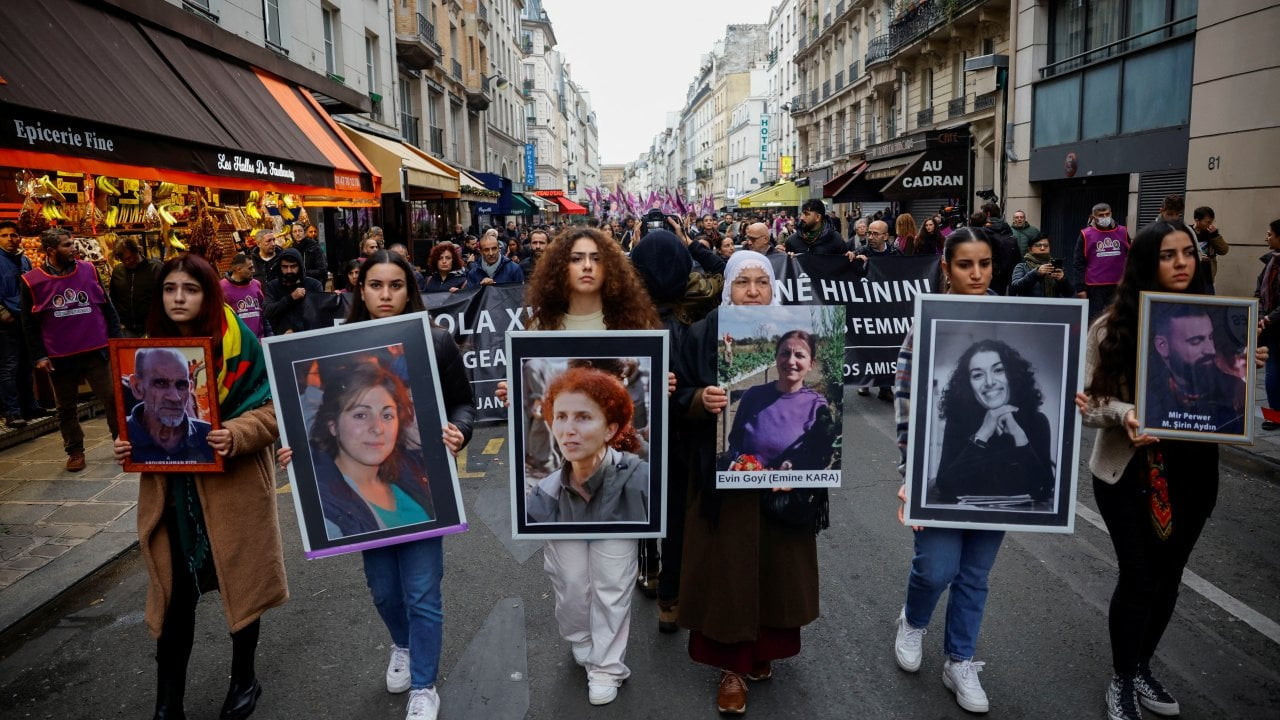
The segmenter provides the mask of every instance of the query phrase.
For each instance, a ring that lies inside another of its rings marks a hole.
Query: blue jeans
[[[442,642],[443,612],[441,590],[443,571],[442,538],[430,538],[363,551],[365,574],[375,605],[395,644],[410,651],[410,668],[412,688],[419,689],[433,686],[437,679]]]
[[[927,627],[942,592],[949,587],[943,651],[954,660],[968,660],[974,657],[988,591],[987,579],[1004,536],[1004,531],[972,530],[926,527],[914,533],[915,552],[908,580],[905,613],[908,624],[916,628]]]

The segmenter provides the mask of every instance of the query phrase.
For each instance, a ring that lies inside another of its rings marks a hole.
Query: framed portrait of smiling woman
[[[507,334],[510,458],[512,470],[511,507],[513,537],[520,539],[658,538],[666,534],[665,498],[666,492],[668,335],[666,331],[564,332],[511,331]]]
[[[417,313],[274,337],[264,343],[282,444],[294,452],[288,470],[306,558],[311,559],[465,531],[467,527],[455,465],[438,435],[446,422],[427,313]]]
[[[903,517],[908,525],[1018,531],[1073,532],[1081,423],[1073,398],[1083,385],[1084,347],[1081,340],[1087,329],[1087,303],[1080,300],[1054,300],[993,296],[919,295],[916,299],[911,376],[911,402],[905,459],[906,503]]]
[[[121,438],[132,444],[131,456],[122,466],[126,472],[173,472],[196,473],[222,472],[223,457],[214,452],[207,440],[209,431],[220,428],[216,388],[210,384],[212,361],[212,340],[208,338],[173,338],[109,340],[109,350]]]

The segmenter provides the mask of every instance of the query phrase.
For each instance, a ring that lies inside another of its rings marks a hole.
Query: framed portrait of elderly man
[[[1081,300],[1053,300],[992,296],[918,295],[913,336],[910,421],[907,434],[904,519],[908,525],[1017,531],[1073,533],[1080,444],[1080,419],[1073,398],[1083,385],[1087,303]]]
[[[508,377],[512,534],[519,539],[657,538],[666,534],[665,497],[666,493],[668,336],[666,331],[559,332],[513,331],[506,333]]]
[[[128,472],[176,472],[195,473],[222,472],[224,459],[214,452],[207,439],[210,431],[219,428],[216,388],[212,384],[212,340],[208,338],[165,338],[161,339],[112,339],[108,343],[115,388],[116,408],[121,437],[132,444],[131,456],[122,466]]]
[[[456,467],[439,434],[447,422],[426,312],[268,338],[264,344],[282,444],[294,454],[288,468],[306,558],[313,559],[465,531],[467,527]]]
[[[845,338],[845,306],[793,305],[785,306],[724,306],[718,311],[718,384],[727,390],[729,403],[718,421],[716,487],[722,489],[837,487],[841,484],[843,381]]]
[[[1252,444],[1257,300],[1244,298],[1144,292],[1141,297],[1139,324],[1140,331],[1135,404],[1141,432],[1164,438],[1239,444]]]

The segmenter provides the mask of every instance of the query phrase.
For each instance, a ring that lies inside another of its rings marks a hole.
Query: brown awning
[[[0,5],[0,30],[5,37],[0,56],[0,165],[65,170],[246,190],[265,190],[331,199],[334,204],[378,204],[381,179],[306,90],[259,69],[212,54],[174,34],[146,24],[109,7],[73,0],[8,0]]]
[[[925,198],[963,197],[966,193],[966,159],[963,153],[952,150],[927,150],[914,156],[881,188],[880,192],[886,200],[901,200]]]
[[[823,193],[824,198],[834,198],[851,183],[856,181],[861,175],[868,165],[866,162],[861,162],[825,183]],[[844,202],[841,199],[834,202]]]

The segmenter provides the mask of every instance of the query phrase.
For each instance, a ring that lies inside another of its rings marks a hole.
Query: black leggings
[[[158,667],[158,703],[181,707],[188,663],[193,646],[196,608],[199,597],[196,580],[188,568],[178,546],[176,529],[170,524],[172,547],[171,551],[173,586],[169,604],[164,617],[161,634],[157,642],[156,660]],[[254,660],[259,637],[260,621],[256,620],[232,635],[232,659],[231,682],[233,686],[244,687],[251,683],[255,677]]]
[[[1116,551],[1119,575],[1109,606],[1109,627],[1115,674],[1131,678],[1140,663],[1150,661],[1173,614],[1184,567],[1215,505],[1219,478],[1216,445],[1164,440],[1160,443],[1164,456],[1172,516],[1172,534],[1165,540],[1159,540],[1152,523],[1147,479],[1147,453],[1140,448],[1116,484],[1108,484],[1094,476],[1094,495]]]

